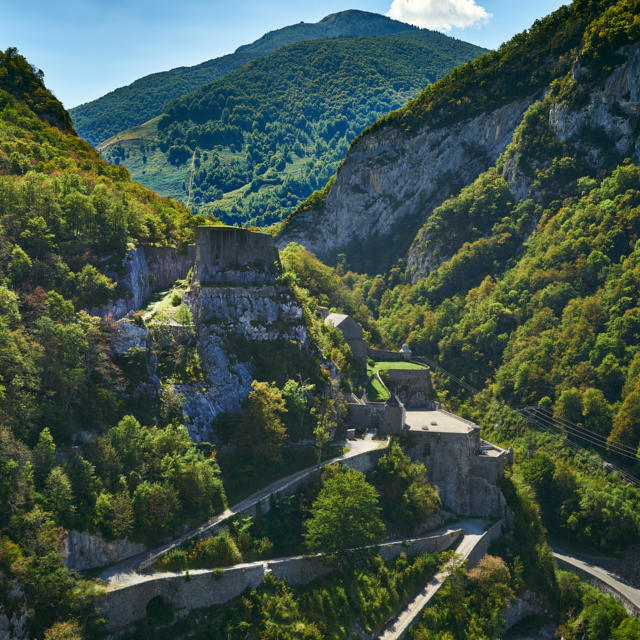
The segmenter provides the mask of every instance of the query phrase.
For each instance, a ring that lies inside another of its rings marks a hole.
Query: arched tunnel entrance
[[[166,624],[172,621],[173,617],[173,609],[171,601],[164,596],[158,595],[151,599],[146,606],[146,618],[149,623],[153,625],[160,624]]]

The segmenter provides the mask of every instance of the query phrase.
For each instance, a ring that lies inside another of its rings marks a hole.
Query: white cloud
[[[444,31],[448,31],[453,27],[463,28],[487,21],[492,15],[473,0],[392,0],[387,16],[394,19],[421,27]]]

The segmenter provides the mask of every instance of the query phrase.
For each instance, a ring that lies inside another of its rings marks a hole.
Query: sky
[[[0,48],[15,46],[35,66],[44,71],[46,84],[67,108],[92,100],[148,74],[181,66],[193,65],[232,52],[239,46],[253,41],[268,31],[301,21],[316,22],[328,14],[348,9],[359,9],[384,14],[399,20],[438,30],[457,38],[489,48],[495,48],[515,34],[529,27],[535,19],[542,17],[566,2],[559,0],[536,0],[532,2],[515,2],[511,0],[304,0],[152,0],[30,0],[10,3],[2,9],[0,21]]]

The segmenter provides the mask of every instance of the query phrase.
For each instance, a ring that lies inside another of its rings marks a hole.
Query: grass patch
[[[393,362],[383,361],[369,361],[368,366],[368,370],[372,373],[376,371],[385,371],[393,369],[408,370],[416,370],[425,369],[426,367],[417,363],[402,361]]]
[[[375,402],[384,402],[390,398],[388,390],[380,383],[375,374],[379,372],[384,372],[393,369],[408,370],[416,370],[427,368],[417,363],[402,361],[375,361],[368,358],[367,367],[367,374],[370,378],[366,388],[367,396],[370,401]]]
[[[382,385],[376,376],[372,376],[369,381],[366,388],[367,398],[372,402],[384,402],[390,398],[390,395],[386,388]]]

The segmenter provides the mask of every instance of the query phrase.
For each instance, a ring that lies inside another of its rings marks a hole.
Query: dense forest
[[[226,222],[265,226],[280,220],[315,190],[322,188],[335,170],[353,138],[377,118],[398,107],[456,65],[484,51],[478,47],[450,39],[434,39],[432,31],[416,30],[389,36],[319,39],[292,44],[253,62],[192,93],[168,104],[162,116],[139,128],[122,133],[98,147],[107,159],[125,164],[140,182],[160,193],[181,199],[195,212],[213,214]]]
[[[119,88],[98,99],[70,109],[70,113],[79,135],[95,146],[123,130],[143,123],[161,113],[165,104],[219,78],[254,59],[265,56],[278,48],[297,42],[314,39],[364,35],[388,35],[418,29],[380,15],[356,10],[348,10],[326,16],[317,23],[306,23],[302,22],[269,32],[254,42],[240,47],[233,53],[216,58],[191,67],[181,67],[143,77],[127,86]],[[449,38],[437,32],[428,32],[432,43],[446,45]]]
[[[638,47],[640,0],[576,0],[490,54],[458,68],[370,130],[391,124],[411,135],[428,119],[439,125],[482,113],[504,99],[540,90],[499,161],[430,210],[406,257],[380,274],[349,271],[352,256],[341,254],[332,268],[295,242],[281,250],[270,289],[291,295],[290,314],[300,314],[306,340],[252,341],[227,330],[225,349],[240,363],[250,362],[253,381],[239,412],[217,414],[212,426],[217,442],[194,442],[188,434],[180,389],[206,387],[193,314],[187,305],[192,272],[121,322],[94,314],[128,292],[118,281],[126,254],[142,244],[186,249],[197,225],[229,220],[258,225],[278,221],[331,176],[350,141],[366,126],[474,51],[447,38],[436,56],[431,32],[307,40],[269,51],[290,37],[311,38],[316,24],[266,35],[248,50],[262,57],[167,105],[163,115],[108,146],[111,165],[75,133],[70,117],[44,85],[43,74],[11,47],[0,56],[0,617],[25,621],[22,636],[44,640],[81,640],[105,635],[95,602],[105,585],[64,567],[61,544],[69,530],[154,546],[210,518],[285,474],[316,465],[315,474],[288,495],[270,495],[269,511],[231,517],[211,537],[191,537],[164,554],[149,571],[180,571],[186,583],[203,567],[217,581],[226,565],[320,552],[333,571],[302,587],[272,577],[223,605],[194,611],[183,617],[161,598],[150,600],[128,638],[314,639],[377,635],[435,573],[446,568],[451,575],[407,635],[413,640],[483,640],[504,637],[506,609],[527,592],[534,592],[540,606],[535,628],[546,621],[565,640],[631,640],[640,637],[640,623],[612,599],[556,567],[550,544],[559,542],[590,554],[621,554],[640,542],[640,303],[640,162],[622,156],[605,130],[583,127],[577,140],[560,139],[549,124],[560,105],[579,109],[620,59],[621,46]],[[423,535],[427,519],[449,517],[423,463],[411,461],[398,438],[385,442],[366,473],[322,461],[344,452],[346,399],[362,392],[366,381],[340,331],[326,326],[320,308],[349,313],[361,324],[369,345],[410,346],[414,356],[428,358],[440,403],[482,426],[482,438],[513,449],[513,463],[500,481],[508,526],[477,565],[467,571],[450,551],[383,561],[375,546],[386,539]],[[133,160],[146,171],[169,166],[180,178],[179,193],[197,213],[132,181],[124,165]],[[131,332],[144,332],[147,345],[121,349],[125,323]],[[607,111],[639,133],[638,117],[611,103]],[[368,28],[368,14],[351,13],[352,28]],[[331,180],[303,206],[315,206],[333,186]],[[340,21],[332,15],[320,24],[337,36]]]
[[[17,580],[32,609],[28,631],[38,637],[55,621],[71,616],[91,621],[90,593],[95,589],[63,568],[59,550],[63,528],[97,528],[110,537],[130,534],[135,529],[144,537],[169,528],[182,511],[198,518],[224,507],[225,499],[217,463],[197,450],[183,426],[144,428],[132,417],[119,421],[125,410],[121,400],[123,373],[112,354],[115,323],[88,315],[83,309],[98,306],[123,293],[104,271],[119,266],[128,247],[137,242],[183,245],[193,239],[193,227],[199,222],[182,205],[161,198],[130,181],[127,169],[106,164],[88,144],[75,136],[68,114],[44,86],[42,72],[33,69],[14,48],[0,53],[0,340],[0,564],[7,589]],[[90,446],[69,456],[71,440],[79,430],[101,434]],[[172,458],[173,471],[159,463]]]

